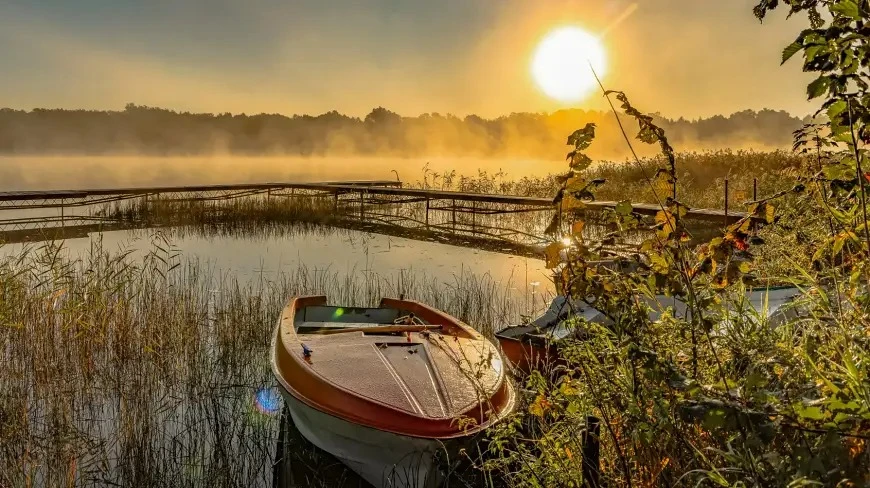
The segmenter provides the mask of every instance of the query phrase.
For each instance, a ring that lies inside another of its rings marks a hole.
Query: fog
[[[564,170],[565,162],[536,160],[463,158],[395,158],[357,157],[335,158],[211,156],[205,157],[89,156],[0,156],[0,191],[110,188],[280,182],[307,182],[337,180],[396,180],[396,172],[403,182],[410,184],[423,180],[425,167],[431,172],[441,173],[456,170],[458,175],[475,176],[480,170],[492,173],[505,172],[506,178],[544,175]]]
[[[39,109],[28,111],[0,109],[0,190],[19,190],[143,186],[165,186],[252,182],[397,179],[411,184],[423,178],[423,168],[439,173],[456,170],[459,175],[474,176],[480,171],[506,174],[507,178],[542,176],[564,170],[567,135],[589,123],[596,124],[596,138],[586,153],[595,160],[624,161],[631,154],[612,112],[566,110],[550,113],[517,113],[493,119],[435,114],[406,117],[379,106],[362,119],[332,112],[315,116],[303,116],[189,113],[130,104],[122,111],[49,110]],[[806,121],[781,111],[765,110],[758,112],[748,110],[729,115],[694,120],[657,118],[677,152],[731,149],[765,150],[788,148],[792,131]],[[654,156],[659,148],[632,141],[638,155]],[[636,132],[636,122],[621,115],[630,139]]]

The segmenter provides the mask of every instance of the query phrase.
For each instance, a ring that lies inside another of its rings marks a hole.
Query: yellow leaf
[[[558,266],[561,262],[560,255],[562,247],[559,243],[552,243],[546,247],[544,251],[546,259],[546,266],[548,269],[552,269]]]
[[[775,208],[772,204],[768,203],[766,204],[765,213],[765,220],[768,224],[773,223],[775,216]]]
[[[585,221],[579,220],[580,221],[575,221],[572,225],[572,233],[576,236],[577,236],[581,235],[583,230],[585,226]]]
[[[566,192],[571,192],[583,190],[587,185],[586,179],[581,176],[575,176],[567,180],[565,188]]]
[[[655,177],[654,186],[658,195],[661,199],[672,196],[674,192],[674,185],[669,174],[665,171],[659,171]]]
[[[649,257],[651,266],[654,271],[659,274],[666,274],[669,268],[668,261],[662,256],[658,254],[650,254]]]
[[[667,210],[661,210],[656,214],[655,219],[660,226],[660,230],[656,234],[662,239],[668,239],[675,230],[676,226],[676,221],[672,213]]]
[[[569,447],[566,446],[565,448],[565,452],[567,457],[572,460],[573,459],[573,455]]]
[[[662,224],[674,223],[675,219],[673,215],[670,210],[664,209],[666,210],[661,210],[656,213],[655,219],[657,223]]]
[[[570,384],[570,381],[564,381],[560,386],[560,391],[563,395],[568,396],[575,395],[577,392],[575,388]]]
[[[539,417],[543,417],[546,412],[549,408],[549,402],[543,394],[539,394],[533,403],[529,407],[529,413]]]
[[[563,196],[562,203],[562,211],[565,212],[572,210],[581,210],[585,209],[585,204],[583,201],[576,198],[570,193],[566,192]]]

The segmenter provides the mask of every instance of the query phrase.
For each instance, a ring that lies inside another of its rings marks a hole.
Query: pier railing
[[[515,254],[537,256],[547,241],[543,231],[556,209],[551,199],[547,198],[423,189],[404,187],[400,181],[372,181],[310,182],[67,190],[0,192],[0,242],[22,242],[86,236],[90,233],[162,226],[184,225],[190,223],[178,218],[156,219],[156,209],[172,205],[186,205],[218,215],[232,205],[241,202],[260,202],[279,213],[289,198],[331,199],[332,214],[328,222],[332,225],[372,232],[487,249]],[[718,228],[743,217],[743,213],[693,208],[686,217],[710,228]],[[591,213],[615,207],[616,202],[595,201],[586,203],[586,211]],[[634,204],[634,213],[651,216],[660,210],[656,205]]]

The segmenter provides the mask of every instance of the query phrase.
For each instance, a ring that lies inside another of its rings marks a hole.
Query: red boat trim
[[[362,396],[322,378],[308,366],[302,356],[290,353],[289,348],[301,351],[301,342],[295,332],[294,321],[296,311],[307,306],[325,305],[327,300],[324,295],[292,298],[283,311],[276,329],[273,346],[273,370],[282,387],[300,401],[312,408],[353,423],[404,436],[443,439],[462,437],[474,434],[484,429],[514,409],[515,392],[505,372],[501,371],[496,390],[488,402],[479,404],[453,418],[431,418],[412,414]],[[410,311],[427,322],[444,326],[440,334],[467,338],[485,340],[481,334],[447,314],[414,301],[384,298],[380,306]],[[464,429],[460,428],[459,418],[472,418],[476,424]]]

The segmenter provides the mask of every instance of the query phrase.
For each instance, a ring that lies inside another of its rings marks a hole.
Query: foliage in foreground
[[[601,311],[606,318],[594,323],[575,318],[577,335],[559,344],[566,363],[528,377],[526,407],[514,420],[493,432],[487,469],[507,470],[517,486],[578,486],[582,483],[578,432],[588,414],[602,419],[602,481],[609,486],[870,486],[870,265],[870,221],[867,217],[865,187],[870,181],[866,146],[870,141],[870,34],[870,3],[857,0],[791,0],[784,2],[795,13],[808,12],[811,24],[784,53],[784,61],[802,51],[805,70],[820,73],[808,88],[809,98],[826,97],[822,109],[829,122],[795,132],[795,148],[815,164],[801,167],[793,187],[750,203],[749,217],[730,226],[724,234],[699,247],[690,247],[683,217],[687,208],[676,196],[679,173],[673,147],[652,118],[636,110],[621,92],[609,92],[638,123],[638,140],[661,147],[664,167],[642,177],[661,208],[652,235],[633,258],[617,257],[613,270],[595,265],[607,252],[582,238],[583,220],[572,222],[568,242],[557,241],[548,250],[548,263],[559,271],[563,292]],[[758,249],[794,264],[782,278],[803,292],[784,313],[771,315],[747,305],[746,290],[772,277],[759,275]],[[580,209],[600,183],[583,174],[590,161],[583,153],[593,140],[595,127],[590,125],[569,136],[571,167],[557,198],[568,213]],[[629,202],[622,202],[611,215],[615,239],[640,224]],[[800,248],[766,250],[764,239],[812,226]],[[763,0],[755,10],[760,19],[782,2]],[[782,215],[776,208],[786,197],[794,211]]]

